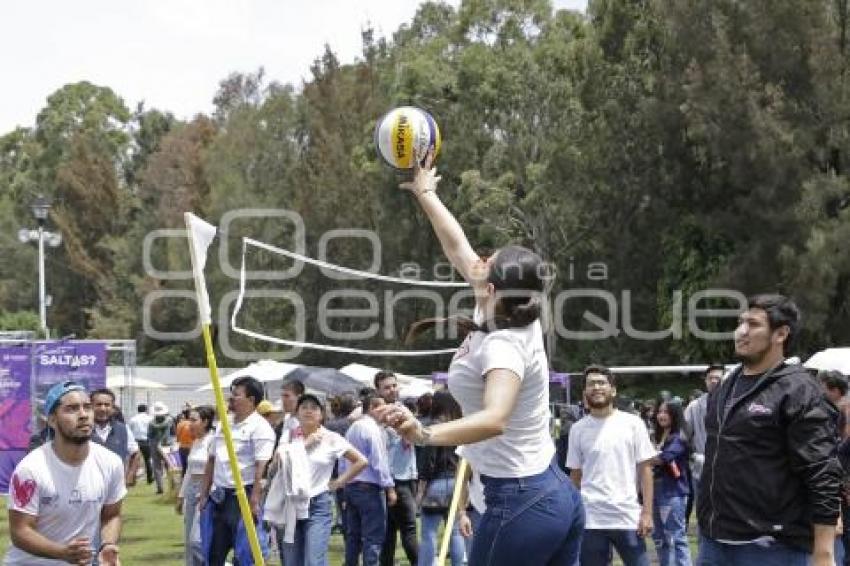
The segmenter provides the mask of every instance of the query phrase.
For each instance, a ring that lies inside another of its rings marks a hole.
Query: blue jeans
[[[437,535],[440,524],[447,518],[447,512],[439,509],[430,509],[423,507],[421,517],[421,538],[419,547],[418,566],[433,566],[438,552]],[[455,480],[453,476],[435,478],[428,483],[426,501],[430,499],[436,501],[451,501]],[[457,520],[453,526],[449,549],[452,565],[462,566],[464,558],[464,540],[459,531]]]
[[[697,562],[698,566],[807,566],[809,559],[809,554],[803,550],[799,549],[777,542],[765,545],[754,543],[739,545],[724,544],[701,535]]]
[[[654,501],[653,515],[654,525],[653,537],[660,566],[668,566],[672,564],[679,566],[692,566],[685,517],[687,501],[687,496],[664,497],[659,494]]]
[[[609,566],[613,545],[625,566],[649,566],[649,560],[644,539],[638,536],[636,530],[604,529],[587,529],[584,533],[581,548],[581,566]]]
[[[486,509],[475,537],[469,562],[469,566],[515,566],[528,564],[538,566],[574,566],[578,557],[584,525],[584,510],[579,493],[553,460],[545,471],[537,475],[518,478],[494,478],[482,475]]]
[[[292,543],[283,542],[284,528],[278,529],[278,539],[282,564],[297,566],[327,566],[328,562],[327,554],[331,532],[333,509],[333,497],[326,491],[311,498],[309,504],[309,517],[297,521],[294,539]]]
[[[201,487],[201,479],[192,477],[187,480],[184,492],[183,505],[184,527],[184,562],[185,566],[203,566],[203,552],[200,544],[191,545],[190,538],[190,534],[192,530]]]
[[[380,555],[386,532],[387,514],[386,499],[382,488],[374,484],[359,482],[354,482],[345,486],[345,499],[346,503],[345,516],[346,533],[345,544],[345,566],[356,566],[362,552],[363,566],[378,566],[380,559]]]
[[[438,530],[440,525],[446,518],[447,513],[423,510],[421,517],[421,537],[418,556],[418,566],[434,566],[438,551]],[[453,526],[449,551],[452,566],[460,566],[464,563],[465,547],[464,540],[458,529],[457,519]]]

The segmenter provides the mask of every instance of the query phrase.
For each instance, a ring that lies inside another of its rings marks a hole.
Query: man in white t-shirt
[[[90,441],[93,429],[93,411],[89,396],[82,385],[68,381],[54,385],[48,392],[44,407],[53,439],[28,454],[17,466],[11,477],[7,504],[11,545],[3,561],[6,566],[35,566],[61,564],[90,564],[96,555],[101,566],[118,564],[119,550],[117,543],[121,527],[121,502],[126,494],[123,463],[118,456],[106,448]],[[92,547],[92,542],[99,533],[101,542],[97,549]]]
[[[656,454],[647,430],[640,417],[615,409],[616,384],[613,374],[606,367],[590,366],[585,371],[585,402],[591,413],[573,425],[570,432],[567,462],[574,483],[580,489],[586,516],[581,552],[581,566],[607,566],[612,544],[626,566],[648,566],[649,562],[643,537],[652,533],[653,521],[652,517],[653,485],[651,460]],[[643,504],[639,502],[637,488],[639,480]]]
[[[263,398],[262,384],[254,378],[245,376],[235,379],[231,387],[231,404],[233,415],[231,432],[239,469],[255,522],[261,515],[260,510],[263,493],[262,479],[267,465],[272,456],[275,439],[274,431],[267,421],[255,411],[256,407]],[[242,520],[235,489],[236,485],[231,469],[223,433],[220,424],[210,445],[210,456],[205,470],[200,499],[201,510],[209,503],[212,507],[212,540],[208,561],[211,566],[223,566],[230,550],[236,548],[237,531]]]

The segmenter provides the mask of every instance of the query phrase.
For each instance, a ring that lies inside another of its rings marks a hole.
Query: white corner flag
[[[211,325],[211,308],[203,271],[206,263],[208,249],[216,235],[217,228],[191,213],[185,212],[184,216],[189,242],[191,260],[196,290],[200,320],[203,325]]]

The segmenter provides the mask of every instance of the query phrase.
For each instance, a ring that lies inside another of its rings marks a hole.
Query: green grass
[[[122,508],[123,525],[120,543],[122,563],[128,566],[144,565],[157,566],[183,566],[183,517],[175,512],[173,503],[164,496],[155,495],[153,485],[147,485],[143,480],[135,487],[131,488]],[[0,562],[10,543],[6,506],[4,498],[0,515]],[[331,538],[329,550],[329,563],[334,565],[342,564],[344,552],[342,536],[334,533]],[[400,542],[396,557],[400,564],[406,564],[400,549]],[[275,566],[280,563],[275,559],[268,562],[268,566]]]
[[[130,566],[142,565],[159,566],[181,566],[183,562],[183,517],[175,513],[173,503],[164,496],[155,495],[153,487],[148,485],[143,480],[140,484],[130,490],[122,509],[123,523],[121,542],[121,555],[123,564]],[[343,564],[343,541],[341,535],[336,534],[331,537],[329,552],[329,565]],[[9,538],[6,506],[4,503],[0,512],[0,561],[4,555],[9,544]],[[646,538],[651,563],[658,563],[651,539]],[[396,560],[399,565],[408,564],[398,543],[397,547]],[[692,532],[690,538],[692,559],[696,559],[696,542]],[[276,560],[266,563],[270,566],[276,566],[280,563]],[[615,565],[622,563],[615,557]]]

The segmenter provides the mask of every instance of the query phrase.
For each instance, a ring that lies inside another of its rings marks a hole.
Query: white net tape
[[[241,309],[245,293],[246,279],[246,252],[249,245],[322,268],[361,278],[415,286],[463,288],[469,286],[466,282],[443,281],[425,281],[386,276],[336,265],[249,238],[243,236],[242,259],[240,274],[240,290],[231,319],[231,327],[234,332],[253,338],[295,348],[303,348],[368,356],[420,357],[455,353],[455,348],[431,350],[370,350],[283,339],[238,327],[237,317]]]

